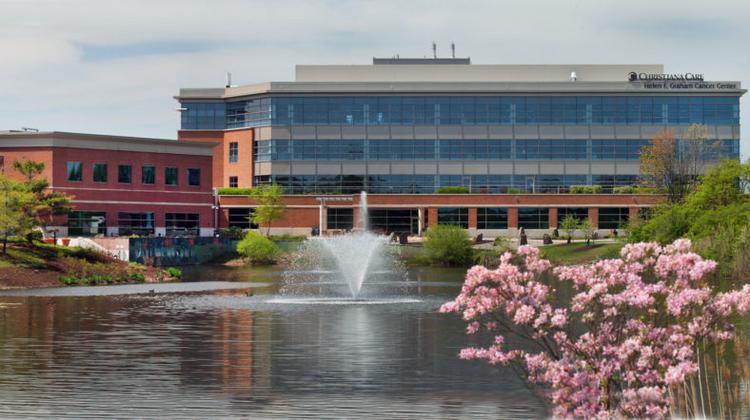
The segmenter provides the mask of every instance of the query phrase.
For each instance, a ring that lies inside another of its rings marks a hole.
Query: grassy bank
[[[154,282],[171,280],[179,277],[179,270],[171,269],[164,270],[120,261],[102,253],[75,247],[68,247],[37,243],[33,246],[20,241],[9,244],[6,253],[0,253],[0,288],[22,288],[51,287],[65,285],[90,285],[124,283]]]
[[[549,245],[540,248],[543,258],[550,260],[554,265],[565,265],[589,263],[601,259],[615,258],[619,256],[619,252],[623,245],[620,243],[607,243],[599,244],[595,243],[589,246],[582,242],[575,242],[570,244]]]

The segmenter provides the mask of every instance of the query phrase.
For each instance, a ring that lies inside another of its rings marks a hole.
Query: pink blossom
[[[460,293],[454,300],[441,306],[440,312],[459,313],[467,323],[467,333],[473,334],[481,330],[496,331],[498,317],[541,344],[513,349],[502,335],[495,335],[494,343],[482,348],[464,348],[459,355],[462,359],[480,359],[492,364],[506,364],[516,360],[524,366],[530,382],[547,386],[555,415],[561,417],[666,417],[669,413],[668,388],[681,385],[698,371],[694,347],[703,340],[722,341],[732,338],[731,315],[750,313],[750,285],[721,294],[703,286],[705,276],[715,271],[716,263],[692,253],[690,240],[679,240],[663,247],[655,243],[630,244],[623,247],[620,259],[603,260],[589,265],[555,267],[551,272],[560,282],[569,282],[576,292],[569,303],[561,302],[553,289],[541,281],[541,274],[550,272],[550,262],[540,258],[539,249],[527,246],[519,247],[518,253],[525,261],[518,266],[511,264],[511,253],[503,254],[498,269],[492,270],[479,266],[469,269]],[[612,388],[622,390],[619,396],[610,394]],[[612,387],[603,385],[614,381],[619,383]]]
[[[535,313],[534,309],[531,306],[523,305],[517,310],[516,309],[515,315],[513,319],[516,324],[526,324],[530,322],[533,317]]]

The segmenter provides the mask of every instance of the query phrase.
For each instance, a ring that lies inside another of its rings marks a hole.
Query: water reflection
[[[461,321],[434,313],[439,303],[455,293],[460,276],[414,270],[405,289],[414,302],[395,305],[296,305],[262,304],[274,298],[275,286],[267,287],[257,282],[277,282],[272,271],[253,278],[255,282],[233,284],[242,289],[201,290],[193,283],[167,286],[183,291],[178,294],[161,294],[166,286],[153,285],[157,294],[106,295],[107,287],[98,287],[94,296],[41,295],[0,297],[0,417],[222,417],[283,418],[287,417],[478,418],[534,418],[546,415],[542,403],[514,374],[506,370],[458,360],[454,355],[466,342]],[[748,345],[749,323],[737,323],[742,338],[721,354],[721,369],[731,411],[745,417],[748,412]],[[716,377],[715,364],[707,365],[711,385]]]
[[[96,296],[0,296],[0,303],[18,303],[0,310],[0,416],[135,417],[348,417],[373,416],[386,418],[443,417],[490,418],[537,418],[547,413],[541,403],[510,371],[457,360],[456,353],[466,342],[461,321],[435,313],[438,304],[457,289],[433,286],[410,288],[422,303],[418,305],[290,305],[269,310],[238,306],[205,305],[199,302],[252,301],[245,290],[195,291],[179,294]],[[262,294],[273,288],[251,289]]]

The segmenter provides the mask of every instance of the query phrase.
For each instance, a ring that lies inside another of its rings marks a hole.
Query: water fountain
[[[368,212],[367,193],[363,191],[360,196],[359,211],[359,223],[355,230],[342,235],[312,238],[301,252],[301,263],[288,272],[285,292],[309,294],[311,285],[318,288],[312,292],[321,295],[338,295],[339,299],[345,293],[348,301],[362,301],[362,287],[366,280],[377,277],[379,286],[397,284],[392,279],[404,280],[401,274],[405,274],[391,256],[388,249],[388,238],[368,231]]]

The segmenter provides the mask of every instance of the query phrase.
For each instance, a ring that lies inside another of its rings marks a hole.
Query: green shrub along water
[[[254,231],[249,231],[241,241],[237,244],[237,252],[251,264],[256,265],[261,265],[274,264],[282,253],[281,248],[268,238]]]
[[[182,276],[182,272],[179,268],[175,267],[169,267],[165,270],[167,274],[168,275],[175,279],[180,279]]]
[[[423,243],[423,252],[424,258],[429,264],[446,265],[468,265],[472,263],[474,259],[474,252],[472,248],[472,243],[468,234],[465,230],[460,227],[451,225],[438,225],[430,227],[426,232]]]
[[[628,231],[628,242],[655,241],[664,244],[670,243],[678,238],[685,237],[691,239],[697,252],[704,257],[715,260],[719,263],[718,279],[745,282],[750,271],[749,249],[750,245],[750,198],[747,193],[750,182],[750,164],[743,164],[737,161],[725,161],[707,171],[695,189],[679,202],[672,204],[666,203],[655,209],[651,218],[647,220],[637,218],[629,222]]]

